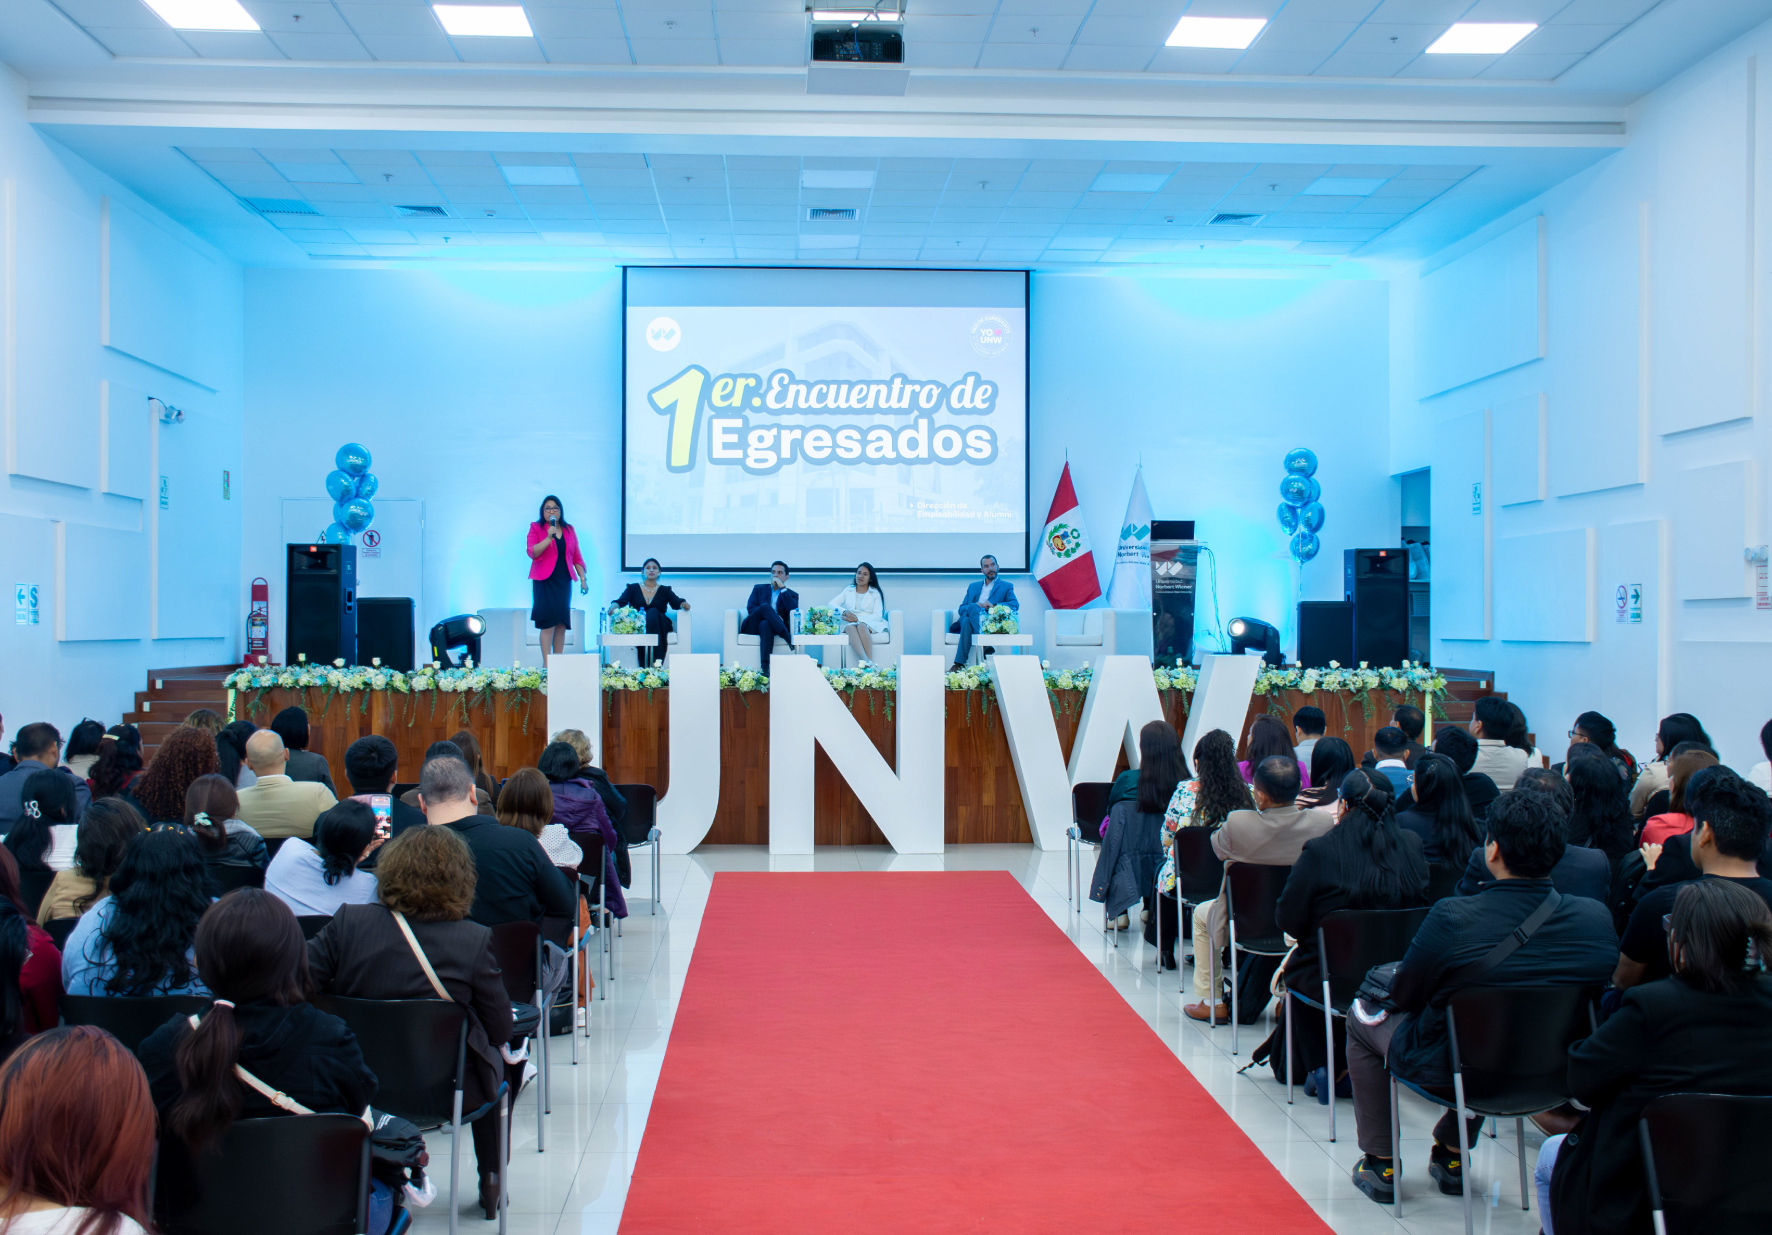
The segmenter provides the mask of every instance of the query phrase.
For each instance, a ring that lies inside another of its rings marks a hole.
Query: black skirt
[[[555,565],[549,577],[543,580],[532,580],[533,597],[532,618],[535,628],[543,630],[558,626],[570,629],[571,623],[570,592],[571,578],[565,559],[563,548],[557,548]]]

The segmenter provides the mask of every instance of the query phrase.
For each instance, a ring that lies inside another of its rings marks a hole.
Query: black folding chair
[[[20,893],[29,917],[34,920],[43,899],[53,881],[55,872],[50,870],[33,870],[19,872]]]
[[[1082,901],[1081,846],[1099,849],[1101,845],[1100,825],[1108,813],[1107,801],[1113,785],[1107,782],[1083,782],[1072,786],[1073,824],[1067,831],[1067,897],[1073,906],[1074,912],[1080,915]],[[1104,906],[1104,931],[1108,927]]]
[[[1288,950],[1283,933],[1276,920],[1277,902],[1292,867],[1232,862],[1225,869],[1229,939],[1231,954],[1231,1054],[1238,1054],[1239,1007],[1238,954],[1283,957]],[[1218,987],[1216,947],[1212,959],[1211,982],[1208,1013],[1216,1003]],[[1217,1022],[1212,1018],[1208,1023],[1215,1028]]]
[[[1522,1209],[1530,1210],[1530,1186],[1524,1150],[1524,1117],[1556,1107],[1568,1099],[1568,1049],[1592,1031],[1599,986],[1566,985],[1521,987],[1477,986],[1454,992],[1446,1008],[1454,1087],[1452,1100],[1391,1073],[1391,1110],[1395,1216],[1400,1216],[1403,1173],[1397,1087],[1404,1086],[1435,1104],[1455,1110],[1458,1126],[1466,1235],[1473,1234],[1473,1186],[1467,1118],[1474,1115],[1515,1118],[1519,1163]]]
[[[175,1016],[199,1014],[211,1005],[211,998],[185,995],[141,997],[113,996],[79,996],[63,994],[59,1001],[64,1023],[71,1025],[92,1025],[108,1031],[133,1053],[144,1039]]]
[[[541,1093],[537,1102],[537,1124],[538,1152],[545,1152],[545,1131],[544,1114],[551,1111],[550,1078],[547,1055],[548,1013],[542,988],[541,932],[538,924],[528,921],[515,921],[492,925],[490,949],[501,970],[508,995],[515,1004],[532,1003],[541,1014],[541,1023],[531,1042],[540,1075]]]
[[[265,870],[257,866],[227,865],[206,865],[205,880],[207,895],[217,899],[236,889],[245,887],[262,888],[265,880]]]
[[[1647,1104],[1638,1125],[1656,1235],[1694,1235],[1698,1232],[1772,1230],[1772,1194],[1760,1173],[1772,1144],[1772,1097],[1685,1093],[1656,1097]]]
[[[599,833],[569,833],[581,852],[577,889],[591,910],[594,931],[598,937],[601,980],[598,985],[599,999],[607,1000],[612,963],[613,933],[605,929],[607,909],[607,890],[604,878],[606,844]],[[573,1001],[576,1018],[579,990],[579,969],[583,952],[584,940],[579,923],[579,917],[575,912],[571,949],[573,960]]]
[[[309,1114],[236,1120],[215,1146],[194,1157],[178,1137],[167,1135],[161,1139],[156,1166],[154,1206],[157,1225],[164,1235],[232,1235],[242,1229],[245,1214],[255,1235],[349,1235],[366,1231],[371,1171],[370,1132],[361,1117],[344,1114]]]
[[[77,917],[53,918],[45,925],[45,929],[59,950],[65,951],[68,938],[79,921]]]
[[[660,845],[662,833],[656,826],[657,794],[655,788],[647,784],[633,783],[612,786],[625,798],[627,804],[625,817],[618,827],[627,844],[630,854],[637,848],[650,848],[652,863],[652,914],[656,915],[661,894]]]
[[[1439,901],[1456,895],[1457,886],[1463,874],[1463,868],[1455,865],[1433,863],[1428,865],[1429,879],[1427,894],[1430,905]]]
[[[1374,966],[1401,959],[1429,911],[1425,906],[1411,909],[1334,911],[1322,919],[1316,932],[1322,994],[1320,1002],[1292,990],[1286,1003],[1287,1101],[1293,1103],[1293,1000],[1323,1012],[1329,1086],[1329,1141],[1336,1141],[1335,1076],[1333,1021],[1345,1017],[1365,977]]]
[[[333,918],[329,915],[297,915],[297,921],[301,928],[305,940],[311,940],[317,936]]]
[[[449,1178],[450,1235],[457,1235],[459,1215],[457,1201],[460,1150],[464,1126],[498,1109],[501,1113],[499,1231],[505,1234],[508,1194],[510,1118],[508,1086],[502,1081],[493,1099],[475,1112],[463,1113],[467,1042],[467,1010],[458,1003],[438,999],[370,1000],[322,994],[313,999],[317,1007],[344,1020],[357,1040],[365,1062],[378,1080],[375,1104],[379,1110],[406,1118],[424,1130],[447,1128],[452,1132]]]
[[[1193,913],[1200,906],[1216,900],[1223,883],[1224,862],[1211,847],[1211,837],[1215,829],[1183,826],[1172,835],[1177,881],[1178,938],[1186,941],[1190,947],[1193,937]],[[1179,990],[1186,992],[1185,965],[1178,964]],[[1195,954],[1194,962],[1197,967],[1202,959]],[[1211,1001],[1216,1003],[1216,990]]]

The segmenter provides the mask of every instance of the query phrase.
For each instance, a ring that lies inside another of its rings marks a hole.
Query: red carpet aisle
[[[720,873],[715,877],[627,1199],[622,1235],[688,1232],[828,1233],[1236,1231],[1241,1235],[1329,1230],[1008,873]],[[1140,1146],[1171,1146],[1163,1155],[1129,1149],[1134,1134]]]

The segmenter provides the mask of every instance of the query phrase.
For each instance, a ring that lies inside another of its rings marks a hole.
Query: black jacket
[[[321,783],[337,797],[337,790],[330,775],[329,765],[325,757],[315,752],[304,750],[289,750],[286,772],[293,781],[309,781]]]
[[[307,1003],[284,1006],[255,1001],[241,1004],[233,1011],[241,1031],[238,1065],[315,1112],[359,1114],[374,1100],[378,1080],[365,1063],[354,1035],[343,1021]],[[182,1092],[175,1061],[177,1047],[192,1030],[185,1015],[172,1018],[142,1041],[137,1053],[149,1080],[152,1096],[163,1122],[167,1112]],[[286,1114],[242,1081],[240,1119]]]
[[[1739,995],[1701,991],[1674,977],[1626,990],[1620,1009],[1590,1037],[1570,1048],[1569,1079],[1575,1098],[1592,1109],[1558,1154],[1552,1185],[1552,1214],[1557,1235],[1646,1235],[1653,1230],[1637,1124],[1650,1098],[1678,1092],[1772,1095],[1772,977],[1761,977]]]
[[[1691,832],[1670,837],[1665,843],[1654,869],[1647,872],[1636,887],[1634,900],[1638,901],[1658,888],[1699,878],[1702,874],[1691,856]],[[1758,871],[1762,877],[1772,879],[1772,837],[1763,847],[1757,861]]]
[[[1402,1015],[1389,1047],[1389,1067],[1401,1077],[1431,1088],[1451,1088],[1451,1063],[1444,1008],[1454,989],[1443,982],[1446,975],[1479,960],[1530,916],[1553,886],[1549,879],[1513,879],[1493,881],[1468,897],[1450,897],[1434,904],[1397,970],[1390,989],[1391,1001]],[[1604,986],[1617,965],[1618,943],[1605,905],[1580,896],[1566,896],[1529,941],[1482,979],[1482,985],[1507,987],[1568,984]]]
[[[1580,896],[1608,905],[1613,866],[1601,850],[1567,845],[1563,856],[1552,870],[1549,879],[1552,886],[1566,896]],[[1485,846],[1478,846],[1473,850],[1456,890],[1458,896],[1468,896],[1496,881],[1484,858]]]
[[[1398,826],[1420,838],[1422,843],[1424,859],[1430,864],[1445,865],[1456,862],[1456,855],[1443,853],[1436,839],[1437,818],[1435,814],[1412,807],[1398,813],[1396,817]]]
[[[759,609],[766,609],[770,607],[770,598],[773,588],[773,584],[759,584],[754,586],[747,600],[746,609],[747,615]],[[785,624],[789,624],[791,630],[791,612],[800,606],[797,592],[792,589],[783,589],[774,607]]]
[[[651,604],[646,601],[640,582],[628,583],[613,604],[632,607],[642,611],[651,609],[661,614],[668,610],[674,610],[682,608],[685,602],[672,588],[661,583],[655,592]]]
[[[1404,896],[1395,904],[1371,904],[1353,894],[1357,871],[1351,870],[1334,832],[1306,841],[1277,902],[1276,919],[1281,928],[1298,942],[1285,964],[1288,986],[1314,999],[1321,996],[1321,980],[1316,931],[1324,916],[1339,910],[1411,908],[1427,904],[1428,870],[1420,838],[1411,831],[1401,831],[1404,849]]]
[[[1490,805],[1501,795],[1494,781],[1484,773],[1466,773],[1460,777],[1474,817],[1479,824],[1485,822]],[[1413,810],[1416,804],[1411,788],[1397,797],[1395,808],[1398,812]]]
[[[543,915],[570,918],[576,909],[575,889],[548,857],[536,838],[522,829],[499,824],[495,818],[477,814],[446,824],[466,841],[474,857],[477,874],[475,898],[469,917],[474,921],[489,926],[512,921],[538,921]]]

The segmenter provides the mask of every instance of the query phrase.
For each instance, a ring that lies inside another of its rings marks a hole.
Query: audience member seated
[[[1237,767],[1234,742],[1225,730],[1213,729],[1196,741],[1193,753],[1194,777],[1179,782],[1165,812],[1164,843],[1167,855],[1158,877],[1159,893],[1173,894],[1177,881],[1171,838],[1179,828],[1217,828],[1235,811],[1249,809],[1253,804],[1252,796]]]
[[[1389,1012],[1376,1024],[1366,1024],[1363,1003],[1348,1020],[1348,1059],[1361,1157],[1352,1174],[1354,1185],[1375,1201],[1391,1204],[1395,1187],[1387,1059],[1400,1076],[1435,1093],[1453,1093],[1445,1008],[1451,994],[1476,976],[1484,986],[1603,985],[1617,960],[1617,940],[1604,904],[1586,898],[1558,895],[1548,876],[1566,848],[1554,798],[1529,790],[1502,794],[1488,813],[1485,861],[1496,878],[1473,895],[1443,899],[1433,906],[1396,971],[1389,990]],[[1455,1114],[1447,1111],[1436,1125],[1428,1172],[1445,1194],[1462,1195],[1463,1179]],[[1498,944],[1512,936],[1553,896],[1549,916],[1494,967],[1473,975],[1467,967],[1485,963]],[[1482,1120],[1473,1118],[1466,1131],[1473,1143]]]
[[[1611,866],[1601,851],[1567,843],[1568,821],[1573,804],[1569,787],[1562,777],[1546,769],[1527,768],[1511,793],[1531,792],[1545,797],[1550,804],[1556,824],[1565,843],[1564,851],[1549,874],[1551,885],[1563,896],[1580,896],[1609,905],[1612,880]],[[1456,888],[1457,896],[1470,896],[1494,881],[1495,875],[1486,860],[1484,847],[1479,845],[1473,852]]]
[[[553,798],[553,822],[560,824],[570,833],[600,835],[605,843],[604,871],[606,906],[618,917],[628,916],[619,875],[618,855],[626,848],[625,840],[609,821],[601,799],[589,781],[579,777],[578,755],[565,743],[550,743],[538,761],[538,769],[548,781]],[[487,921],[476,913],[476,920]]]
[[[1248,729],[1244,748],[1245,758],[1237,764],[1239,772],[1246,783],[1253,783],[1253,770],[1264,759],[1277,756],[1293,759],[1298,765],[1301,786],[1309,778],[1310,768],[1297,754],[1286,726],[1279,718],[1264,713],[1255,718]]]
[[[1297,943],[1282,966],[1288,988],[1320,1002],[1322,978],[1316,931],[1325,916],[1338,910],[1408,909],[1427,904],[1428,870],[1420,836],[1399,826],[1389,780],[1373,772],[1356,769],[1345,775],[1335,807],[1336,827],[1304,843],[1277,904],[1277,923]],[[1292,1026],[1297,1038],[1294,1055],[1311,1074],[1328,1067],[1320,1014],[1295,1008]],[[1315,1078],[1318,1100],[1328,1102],[1327,1073]],[[1345,1070],[1337,1064],[1337,1079]]]
[[[1396,816],[1397,825],[1421,838],[1426,861],[1435,865],[1455,865],[1481,843],[1481,835],[1466,795],[1463,780],[1453,762],[1445,756],[1429,752],[1419,758],[1413,774],[1413,799],[1408,808]]]
[[[426,826],[423,811],[390,794],[398,772],[398,751],[392,741],[380,735],[369,735],[352,742],[345,753],[345,768],[353,799],[377,809],[385,807],[388,815],[388,836],[398,835],[413,826]],[[385,802],[377,802],[377,797],[386,798]]]
[[[468,765],[478,790],[486,795],[488,803],[496,807],[498,792],[497,782],[483,769],[481,748],[477,738],[470,730],[462,729],[453,734],[449,740],[461,753],[463,759]]]
[[[34,923],[29,923],[26,907],[19,893],[17,868],[9,853],[0,848],[0,905],[11,907],[25,923],[23,938],[24,951],[20,955],[17,970],[9,968],[19,998],[17,1031],[27,1036],[52,1028],[59,1020],[59,998],[62,993],[61,954],[48,933]]]
[[[430,744],[425,751],[421,764],[436,758],[445,756],[458,759],[465,764],[466,760],[459,747],[450,741],[438,741]],[[495,808],[488,793],[477,785],[475,790],[477,813],[495,817]],[[400,799],[403,803],[416,809],[420,809],[420,789],[416,785],[401,795]]]
[[[63,871],[72,865],[77,831],[77,781],[63,770],[32,770],[25,784],[20,817],[5,836],[4,845],[12,854],[22,872]]]
[[[1293,866],[1306,842],[1332,829],[1335,818],[1326,810],[1297,808],[1295,801],[1301,786],[1296,761],[1288,754],[1269,756],[1256,764],[1253,791],[1256,810],[1234,810],[1212,836],[1212,849],[1224,862],[1279,866]],[[1222,888],[1217,899],[1196,909],[1193,922],[1195,963],[1194,990],[1199,1001],[1183,1008],[1190,1019],[1228,1023],[1228,1008],[1210,988],[1210,958],[1228,944],[1227,890]]]
[[[1537,1162],[1538,1207],[1544,1235],[1646,1235],[1653,1230],[1638,1124],[1649,1100],[1670,1093],[1772,1095],[1772,978],[1765,973],[1763,958],[1772,954],[1772,915],[1759,897],[1722,879],[1684,884],[1672,902],[1667,947],[1673,956],[1671,980],[1638,985],[1625,993],[1619,1010],[1570,1051],[1569,1080],[1575,1099],[1589,1110],[1573,1135],[1547,1138]],[[1714,1230],[1734,1229],[1724,1220]]]
[[[218,759],[218,773],[226,778],[238,790],[256,783],[256,777],[246,760],[246,745],[252,734],[258,729],[250,720],[237,720],[226,725],[216,736]]]
[[[1578,716],[1567,734],[1571,744],[1589,747],[1610,760],[1627,792],[1637,773],[1637,765],[1632,753],[1616,744],[1616,729],[1612,722],[1602,714],[1594,711],[1585,711]]]
[[[1389,781],[1393,798],[1398,797],[1412,784],[1411,772],[1406,761],[1407,752],[1407,740],[1402,730],[1394,726],[1385,726],[1376,731],[1373,738],[1373,752],[1376,758],[1371,766]]]
[[[0,776],[13,769],[15,761],[10,753],[9,749],[0,749]],[[0,717],[0,738],[4,737],[4,728],[3,717]]]
[[[327,760],[322,756],[307,749],[310,738],[309,720],[305,710],[297,706],[290,706],[279,712],[269,727],[281,740],[287,752],[286,774],[294,782],[314,782],[323,785],[330,794],[337,796]]]
[[[1483,773],[1472,771],[1478,757],[1479,749],[1478,741],[1466,730],[1453,726],[1446,726],[1435,735],[1432,751],[1450,758],[1459,772],[1473,816],[1480,824],[1485,818],[1490,805],[1500,792],[1493,780]],[[1412,794],[1403,794],[1399,803],[1399,809],[1407,809],[1411,803]]]
[[[290,838],[279,849],[266,872],[265,890],[287,905],[297,916],[332,916],[341,904],[368,904],[376,898],[376,875],[357,867],[381,846],[375,812],[368,804],[347,798],[317,819],[312,839]]]
[[[1296,803],[1302,808],[1331,808],[1337,800],[1342,781],[1357,765],[1351,748],[1346,741],[1338,737],[1321,737],[1313,745],[1309,761],[1310,767],[1309,787],[1301,790]]]
[[[232,784],[221,774],[208,774],[195,780],[187,791],[182,825],[196,837],[205,864],[208,894],[214,898],[236,884],[223,878],[226,874],[241,870],[263,871],[269,859],[266,845],[257,832],[238,818],[238,797]]]
[[[1772,832],[1772,805],[1766,794],[1728,769],[1719,767],[1705,774],[1701,783],[1694,786],[1689,800],[1698,822],[1690,836],[1690,857],[1700,874],[1686,883],[1660,885],[1642,896],[1629,918],[1613,983],[1620,991],[1668,976],[1671,966],[1663,923],[1681,889],[1696,883],[1723,881],[1735,883],[1772,906],[1772,881],[1762,877],[1756,864]],[[1644,857],[1653,867],[1661,858],[1659,847],[1645,844]]]
[[[1562,769],[1562,774],[1572,793],[1573,807],[1570,817],[1568,839],[1570,844],[1590,847],[1602,851],[1614,865],[1634,848],[1635,825],[1630,815],[1626,782],[1619,776],[1616,758],[1608,756],[1599,744],[1578,743],[1571,746]]]
[[[213,738],[220,733],[227,723],[225,717],[213,709],[199,708],[189,713],[182,722],[182,726],[198,729]]]
[[[87,782],[98,759],[100,747],[105,736],[104,726],[96,720],[83,719],[71,731],[62,758],[62,766],[81,782]]]
[[[1472,768],[1474,772],[1488,776],[1500,793],[1512,788],[1519,775],[1528,765],[1529,753],[1510,743],[1516,724],[1514,713],[1504,698],[1489,694],[1476,700],[1469,732],[1477,739],[1478,753]]]
[[[1413,769],[1417,757],[1429,749],[1419,741],[1425,727],[1425,717],[1421,710],[1411,706],[1406,705],[1395,708],[1389,726],[1401,730],[1405,739],[1405,751],[1401,757],[1408,768]],[[1377,765],[1379,756],[1375,750],[1368,750],[1361,759],[1360,766],[1369,769]]]
[[[94,798],[121,796],[133,800],[134,788],[145,774],[140,732],[134,725],[120,724],[109,729],[100,745],[99,757],[93,768],[88,784]]]
[[[582,852],[564,825],[555,822],[555,798],[547,778],[537,768],[519,768],[508,778],[500,794],[496,817],[501,825],[520,829],[537,838],[545,852],[556,867],[576,869],[582,862]]]
[[[1295,753],[1302,764],[1313,768],[1312,754],[1317,743],[1326,733],[1327,724],[1326,717],[1321,709],[1311,705],[1305,705],[1294,712],[1292,725]]]
[[[451,999],[468,1013],[467,1074],[464,1080],[464,1116],[493,1103],[492,1111],[472,1123],[474,1149],[479,1166],[481,1203],[488,1221],[497,1215],[499,1121],[496,1099],[499,1084],[508,1082],[514,1106],[524,1065],[508,1063],[500,1047],[509,1041],[513,1026],[512,1004],[491,951],[489,927],[465,920],[476,897],[476,862],[461,838],[449,827],[429,827],[404,832],[384,846],[378,862],[378,902],[365,905],[344,905],[308,945],[309,970],[317,990],[337,996],[378,1000],[434,999],[437,995],[399,923],[402,918]],[[450,780],[464,809],[471,780],[460,761],[433,761],[453,763]]]
[[[475,787],[464,761],[447,756],[429,759],[421,769],[420,800],[430,825],[446,825],[469,846],[477,873],[473,906],[468,916],[486,927],[510,921],[539,921],[543,915],[570,919],[576,911],[576,889],[553,864],[535,837],[517,829],[501,827],[495,818],[480,816],[476,808]],[[618,884],[610,887],[611,905],[620,904]],[[617,914],[625,917],[625,905]]]
[[[1682,742],[1674,747],[1668,754],[1664,762],[1668,771],[1669,783],[1649,795],[1644,804],[1642,822],[1671,812],[1671,785],[1674,762],[1681,756],[1690,753],[1700,753],[1715,756],[1715,751],[1700,742]]]
[[[173,730],[160,745],[146,773],[135,787],[134,799],[150,825],[183,823],[188,790],[198,778],[216,773],[218,758],[213,736],[200,729],[181,725]]]
[[[56,873],[38,909],[37,922],[42,926],[55,919],[77,918],[101,898],[108,895],[110,879],[120,864],[128,841],[146,829],[146,824],[135,807],[121,797],[97,799],[79,822],[72,868]]]
[[[123,859],[111,881],[111,893],[81,917],[68,939],[63,956],[63,984],[68,995],[111,996],[205,995],[209,993],[196,971],[191,950],[197,925],[209,905],[202,856],[195,839],[182,829],[166,827],[140,833],[127,843]]]
[[[579,729],[567,728],[552,734],[550,742],[564,742],[573,748],[579,759],[579,776],[589,781],[597,791],[612,824],[621,832],[625,825],[627,800],[611,783],[604,771],[592,762],[590,739]]]
[[[75,821],[90,803],[93,794],[83,781],[60,769],[61,741],[59,733],[53,725],[39,722],[23,726],[16,734],[13,747],[15,759],[13,767],[0,777],[0,834],[8,834],[22,817],[26,783],[37,771],[54,770],[76,783]]]
[[[1762,789],[1772,794],[1772,721],[1768,721],[1760,733],[1760,746],[1767,759],[1753,765],[1748,774],[1748,779]]]
[[[0,1062],[27,1040],[33,1031],[25,1027],[26,998],[22,984],[23,971],[32,954],[31,932],[43,933],[28,920],[21,907],[10,900],[0,900]]]
[[[107,1032],[89,1025],[50,1030],[21,1046],[0,1068],[0,1231],[7,1235],[145,1235],[150,1222],[149,1191],[156,1146],[156,1120],[147,1082],[136,1058]]]
[[[1157,720],[1142,726],[1139,739],[1140,763],[1132,799],[1118,803],[1111,809],[1091,882],[1090,899],[1104,904],[1106,915],[1116,930],[1129,927],[1128,908],[1152,896],[1163,859],[1163,825],[1165,812],[1179,784],[1189,778],[1177,734],[1167,721]],[[1155,922],[1151,922],[1150,939],[1156,943]]]
[[[1646,818],[1649,798],[1658,791],[1670,789],[1670,777],[1667,761],[1681,744],[1691,742],[1707,750],[1715,751],[1711,740],[1696,717],[1687,713],[1674,713],[1661,720],[1654,740],[1656,759],[1643,766],[1631,789],[1630,808],[1634,819],[1640,821]]]
[[[324,785],[313,781],[295,781],[286,773],[287,753],[282,739],[273,729],[262,729],[251,735],[247,743],[247,758],[257,780],[251,787],[238,791],[239,817],[265,839],[311,836],[315,820],[337,803],[332,791]]]
[[[1694,820],[1686,801],[1688,782],[1699,769],[1717,767],[1719,762],[1711,751],[1696,748],[1677,751],[1667,762],[1669,777],[1667,810],[1652,815],[1644,822],[1639,838],[1641,844],[1663,845],[1669,837],[1693,831]]]
[[[217,1144],[236,1120],[275,1117],[295,1113],[285,1101],[273,1102],[243,1078],[242,1071],[310,1112],[362,1115],[375,1096],[377,1084],[348,1025],[305,1000],[310,986],[306,943],[294,915],[280,900],[257,888],[232,891],[206,914],[194,937],[197,969],[216,1001],[200,1018],[176,1015],[142,1041],[138,1051],[165,1134],[194,1158]],[[372,1180],[367,1230],[372,1235],[388,1230],[394,1195],[385,1184]]]

